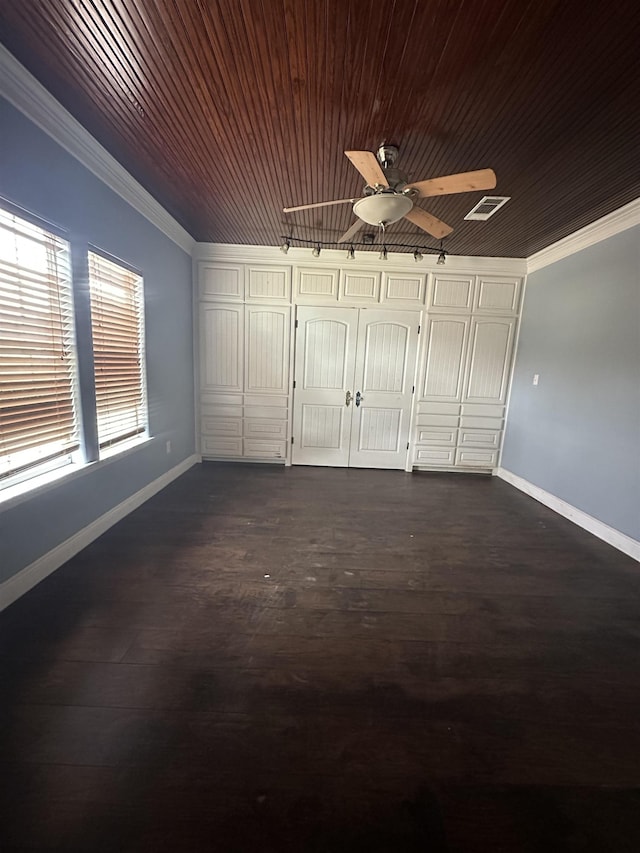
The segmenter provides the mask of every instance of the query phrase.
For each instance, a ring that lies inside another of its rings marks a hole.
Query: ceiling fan
[[[284,213],[347,203],[353,204],[353,211],[358,219],[336,242],[341,243],[349,242],[365,223],[383,228],[405,218],[433,237],[441,240],[453,231],[451,227],[416,204],[418,200],[425,197],[489,189],[496,187],[496,176],[492,169],[485,169],[456,174],[407,184],[407,176],[394,166],[399,152],[397,146],[382,144],[375,154],[369,151],[345,151],[345,154],[366,181],[363,197],[342,199],[283,208]]]

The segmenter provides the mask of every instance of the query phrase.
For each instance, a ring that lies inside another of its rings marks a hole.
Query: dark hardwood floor
[[[399,472],[206,464],[191,470],[0,615],[0,851],[59,851],[349,853],[533,853],[639,853],[640,839],[640,566],[499,480],[466,475],[409,475]]]

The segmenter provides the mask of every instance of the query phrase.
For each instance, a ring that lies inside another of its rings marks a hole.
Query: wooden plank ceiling
[[[511,196],[511,201],[487,222],[465,222],[463,217],[484,193],[478,192],[422,200],[420,205],[455,228],[444,246],[454,254],[525,257],[640,196],[639,146],[640,114],[640,17],[635,0],[584,4],[583,0],[223,0],[0,0],[1,41],[82,124],[142,183],[197,240],[258,245],[279,244],[283,234],[324,241],[335,240],[355,219],[348,204],[284,216],[282,206],[361,195],[364,183],[342,152],[346,149],[376,149],[383,140],[400,146],[399,165],[413,181],[492,166],[499,179],[493,194]],[[390,228],[386,239],[413,247],[436,244],[405,219]]]

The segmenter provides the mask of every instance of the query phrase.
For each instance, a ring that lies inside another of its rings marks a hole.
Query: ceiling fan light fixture
[[[357,200],[353,207],[354,214],[369,225],[392,224],[403,218],[413,208],[413,201],[405,195],[388,190],[379,192],[374,195]]]

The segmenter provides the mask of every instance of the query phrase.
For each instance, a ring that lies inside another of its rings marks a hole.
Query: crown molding
[[[188,254],[192,252],[195,241],[191,236],[124,168],[18,61],[4,46],[0,44],[0,94],[111,189]]]
[[[524,275],[526,271],[526,259],[447,255],[445,266],[437,265],[438,249],[432,254],[424,253],[423,261],[415,262],[412,252],[401,253],[389,251],[387,261],[379,260],[377,251],[355,250],[355,260],[346,260],[346,249],[323,249],[318,259],[312,255],[312,247],[291,247],[286,255],[278,247],[198,242],[191,253],[195,261],[208,261],[235,263],[258,263],[282,266],[303,266],[307,268],[347,268],[383,271],[410,271],[414,273],[438,272],[449,273]]]
[[[546,248],[532,255],[527,258],[527,272],[531,273],[565,258],[639,224],[640,224],[640,198],[639,198],[579,230]]]

